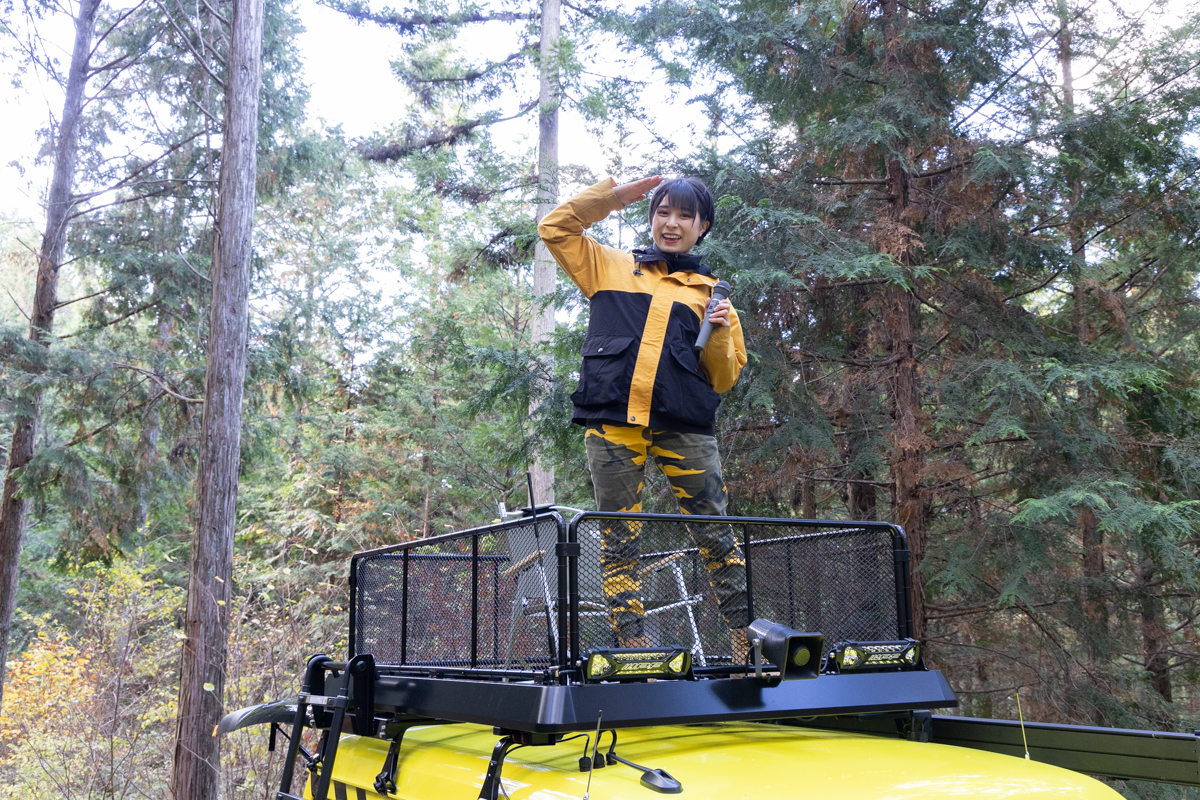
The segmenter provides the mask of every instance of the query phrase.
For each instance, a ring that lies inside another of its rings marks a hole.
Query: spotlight
[[[804,633],[765,619],[757,619],[748,628],[748,639],[758,642],[756,649],[761,648],[762,657],[779,669],[781,680],[810,679],[819,677],[824,638],[821,633]]]
[[[679,646],[670,646],[665,648],[613,648],[593,650],[587,654],[583,663],[584,678],[588,681],[620,681],[643,680],[648,678],[667,679],[690,679],[692,675],[691,652]]]
[[[920,644],[916,639],[870,642],[847,641],[838,643],[831,652],[830,665],[833,672],[853,672],[891,670],[912,670],[923,669]]]

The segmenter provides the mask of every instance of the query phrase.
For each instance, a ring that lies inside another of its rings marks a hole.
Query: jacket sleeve
[[[731,308],[731,326],[715,326],[708,342],[700,356],[700,363],[714,390],[718,393],[724,393],[733,388],[737,381],[741,371],[747,362],[747,356],[740,321],[736,311]]]
[[[609,258],[608,251],[619,252],[604,246],[584,234],[585,229],[607,217],[610,213],[624,207],[614,193],[611,179],[605,179],[560,205],[544,217],[538,227],[540,237],[557,262],[588,299],[603,285],[602,273]]]

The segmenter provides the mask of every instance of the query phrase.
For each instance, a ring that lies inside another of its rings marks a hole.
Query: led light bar
[[[827,669],[835,673],[890,670],[910,670],[923,669],[919,641],[912,639],[870,642],[853,641],[837,643],[830,654]]]
[[[584,679],[588,682],[645,680],[649,678],[664,679],[689,679],[693,677],[690,651],[678,646],[671,646],[664,648],[619,648],[599,649],[588,652],[583,662]]]

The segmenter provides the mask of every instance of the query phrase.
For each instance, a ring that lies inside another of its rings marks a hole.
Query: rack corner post
[[[479,583],[479,534],[477,533],[471,536],[471,590],[470,613],[470,666],[474,671],[478,666],[478,633],[479,611],[478,605]]]
[[[579,606],[580,600],[579,577],[579,559],[575,557],[569,559],[567,564],[568,576],[569,642],[569,649],[568,660],[572,663],[581,659],[580,644],[581,640]],[[577,515],[566,528],[568,547],[576,551],[579,551],[578,526],[583,515]]]
[[[556,622],[558,630],[558,651],[559,681],[563,680],[565,671],[574,657],[574,650],[570,644],[570,626],[569,622],[573,608],[570,597],[570,564],[576,561],[576,551],[570,546],[570,533],[562,518],[556,513],[554,518],[557,536],[556,558],[557,574]]]
[[[749,524],[742,524],[743,554],[745,569],[747,616],[748,621],[756,619],[754,600],[752,567],[751,550],[751,533]]]
[[[402,577],[401,610],[400,661],[402,665],[408,663],[407,654],[409,595],[409,582],[410,550],[405,548],[402,552]]]
[[[359,559],[357,555],[351,558],[348,583],[349,599],[348,625],[349,631],[347,647],[347,661],[353,659],[356,654],[358,633],[357,628],[356,602],[357,570]]]
[[[892,542],[897,603],[897,620],[898,634],[900,638],[913,638],[913,626],[911,564],[911,552],[908,547],[906,534],[900,526],[889,524],[892,534]]]

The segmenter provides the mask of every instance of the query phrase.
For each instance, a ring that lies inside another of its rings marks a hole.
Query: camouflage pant
[[[586,431],[585,443],[598,511],[641,512],[641,496],[647,456],[652,456],[672,486],[683,515],[725,515],[727,492],[721,473],[715,436],[653,430],[639,426],[604,425]],[[611,623],[623,645],[643,636],[645,611],[642,598],[640,552],[641,524],[636,521],[607,523],[602,529],[601,560],[604,590]],[[697,525],[688,528],[705,566],[722,614],[730,628],[744,628],[748,623],[745,559],[733,531],[729,526]]]

